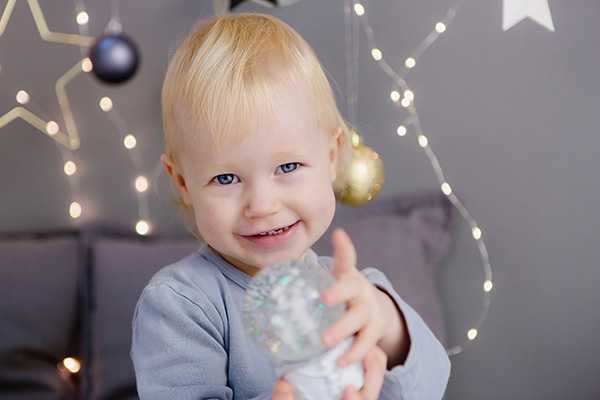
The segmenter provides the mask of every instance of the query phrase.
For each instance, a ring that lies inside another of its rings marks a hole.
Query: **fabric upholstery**
[[[437,284],[437,276],[441,261],[450,249],[457,215],[456,210],[442,193],[432,193],[428,192],[369,204],[359,208],[340,208],[329,230],[312,248],[320,255],[332,255],[331,232],[337,227],[344,228],[352,239],[357,251],[357,263],[359,268],[374,267],[385,273],[403,299],[417,311],[442,343],[446,345],[446,335],[444,315]]]
[[[56,366],[66,357],[73,356],[78,357],[79,350],[78,329],[78,241],[76,235],[50,235],[42,236],[18,237],[0,241],[0,389],[0,398],[9,400],[26,399],[75,399],[77,394],[71,375],[61,373]]]
[[[11,400],[37,399],[128,400],[137,399],[133,367],[129,354],[131,343],[131,325],[134,309],[142,290],[155,272],[198,248],[198,243],[194,238],[140,237],[128,229],[97,227],[87,227],[76,232],[35,233],[0,236],[0,398]],[[331,229],[312,248],[320,255],[332,255],[330,236],[334,227],[343,227],[348,231],[357,249],[359,268],[374,267],[384,272],[400,295],[418,312],[441,342],[445,344],[444,315],[437,288],[437,276],[442,260],[450,249],[457,213],[444,195],[437,192],[379,201],[359,208],[339,207]],[[81,372],[73,375],[60,371],[57,365],[67,356],[79,357],[83,364]]]
[[[137,395],[133,365],[129,357],[131,345],[131,326],[134,309],[143,289],[153,274],[163,267],[196,250],[199,246],[196,240],[190,239],[175,240],[171,239],[151,240],[132,236],[128,238],[118,238],[112,237],[100,238],[93,243],[92,252],[93,277],[92,326],[92,364],[93,400],[137,399]]]

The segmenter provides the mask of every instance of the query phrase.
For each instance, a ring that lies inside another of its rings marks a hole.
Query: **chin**
[[[266,259],[261,260],[258,264],[260,269],[263,269],[273,264],[286,261],[300,259],[304,259],[307,248],[303,250],[282,252],[282,254],[278,254],[273,256]]]

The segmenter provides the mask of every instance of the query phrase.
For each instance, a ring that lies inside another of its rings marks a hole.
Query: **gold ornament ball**
[[[336,191],[336,198],[343,204],[351,206],[358,206],[363,205],[375,198],[381,189],[384,182],[384,171],[383,164],[378,154],[370,148],[362,144],[362,140],[353,138],[353,146],[351,159],[346,172],[345,179],[345,183],[340,189]]]

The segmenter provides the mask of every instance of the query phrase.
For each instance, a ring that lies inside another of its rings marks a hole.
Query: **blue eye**
[[[217,176],[211,181],[222,185],[230,185],[230,184],[239,182],[239,178],[236,175],[232,174],[222,174]]]
[[[291,163],[287,163],[282,165],[278,167],[277,172],[278,173],[289,173],[297,169],[300,165],[298,162],[295,162]]]

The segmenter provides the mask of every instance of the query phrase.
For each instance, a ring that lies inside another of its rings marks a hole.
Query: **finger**
[[[362,275],[356,275],[356,279],[353,277],[338,281],[327,288],[322,294],[322,299],[325,305],[332,306],[345,302],[352,301],[361,295],[362,282],[361,281]]]
[[[337,228],[332,235],[332,242],[334,250],[334,266],[332,272],[333,276],[337,279],[339,279],[347,274],[356,271],[356,252],[351,240],[347,233],[343,229]]]
[[[274,388],[272,400],[294,400],[293,389],[290,383],[282,379],[277,381]]]
[[[363,359],[368,355],[370,351],[376,344],[378,340],[376,334],[377,328],[371,325],[368,325],[360,331],[357,334],[349,350],[338,359],[338,365],[342,366],[346,366]]]
[[[366,400],[377,399],[383,385],[387,361],[387,356],[379,347],[375,346],[365,358],[363,363],[365,371],[363,388],[360,391],[360,398]]]
[[[365,326],[369,319],[369,311],[364,303],[359,303],[341,316],[339,319],[323,332],[322,339],[323,344],[330,347],[334,345],[343,339],[351,336],[357,333],[364,326]]]
[[[350,386],[345,389],[344,390],[343,395],[343,399],[346,400],[363,400],[358,390],[352,386]]]

